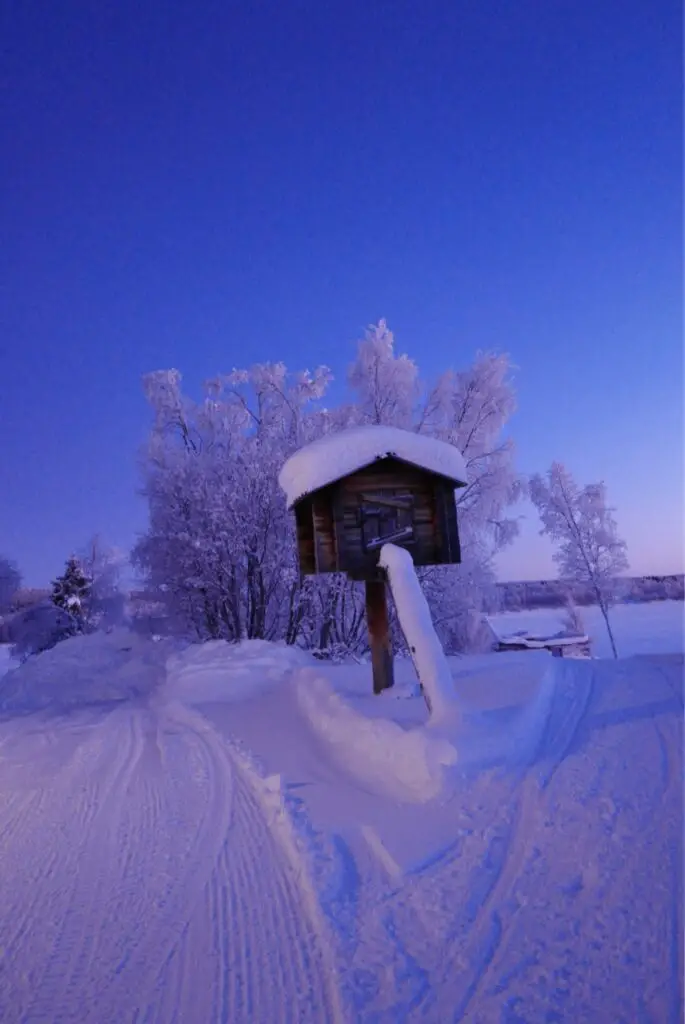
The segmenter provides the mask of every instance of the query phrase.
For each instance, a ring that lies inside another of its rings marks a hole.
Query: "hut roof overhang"
[[[350,428],[327,435],[301,448],[286,461],[279,475],[279,483],[286,495],[288,508],[292,508],[307,495],[311,494],[371,465],[376,461],[391,458],[404,462],[450,481],[456,487],[466,486],[468,482],[465,462],[462,453],[453,445],[431,437],[394,427],[369,425]]]

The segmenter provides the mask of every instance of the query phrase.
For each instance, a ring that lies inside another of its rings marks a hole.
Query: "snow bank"
[[[3,676],[15,666],[15,662],[11,656],[11,651],[12,645],[1,644],[0,647],[0,678]]]
[[[394,457],[450,479],[457,485],[465,485],[467,481],[466,466],[461,452],[454,446],[427,436],[389,426],[361,426],[328,435],[302,448],[289,458],[279,474],[279,482],[287,497],[289,508],[304,496],[363,468],[376,460]]]
[[[314,669],[304,669],[294,676],[298,703],[313,730],[327,745],[335,761],[349,773],[375,792],[393,799],[415,802],[427,801],[437,796],[442,788],[444,768],[457,762],[457,752],[449,742],[422,728],[406,730],[394,722],[380,718],[370,719],[354,710],[334,691],[330,681]]]
[[[513,670],[508,680],[504,672],[499,682],[500,697],[495,706],[466,711],[451,736],[458,747],[460,768],[466,772],[494,767],[519,768],[532,765],[538,756],[555,702],[558,679],[569,663],[549,656],[545,660],[545,669],[533,690],[522,699],[520,694],[516,694],[516,677]],[[580,664],[584,667],[590,664],[584,659]],[[581,675],[583,684],[589,676]],[[502,654],[501,658],[510,658],[509,654]],[[511,695],[507,701],[507,689]]]
[[[436,723],[456,713],[457,709],[455,688],[447,659],[433,626],[429,608],[418,579],[410,553],[406,550],[391,544],[385,544],[380,551],[379,565],[387,572],[401,627],[411,652],[419,679],[423,687],[431,713],[431,723]]]
[[[305,652],[291,646],[260,640],[247,640],[232,645],[222,639],[189,646],[182,651],[172,654],[167,663],[167,695],[189,702],[228,701],[245,700],[266,692],[289,676],[293,670],[314,664],[314,659]]]
[[[164,664],[168,651],[163,643],[157,643],[121,627],[110,631],[74,637],[49,650],[30,658],[0,680],[0,713],[23,713],[44,709],[61,712],[90,705],[128,700],[150,694],[164,678]]]

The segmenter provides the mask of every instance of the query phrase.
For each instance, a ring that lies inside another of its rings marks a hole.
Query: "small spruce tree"
[[[65,571],[62,575],[53,581],[51,599],[53,604],[69,614],[73,620],[75,633],[84,632],[86,623],[85,606],[91,587],[91,581],[76,556],[71,556],[67,561]]]

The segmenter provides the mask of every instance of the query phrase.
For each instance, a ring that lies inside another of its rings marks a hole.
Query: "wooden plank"
[[[316,567],[314,543],[314,531],[311,506],[311,502],[305,499],[294,508],[296,523],[299,564],[300,570],[303,574],[308,575],[316,573]]]
[[[336,562],[335,539],[330,503],[330,495],[322,494],[315,497],[312,503],[312,511],[314,530],[316,573],[322,573],[336,571]]]
[[[461,562],[461,554],[458,533],[456,506],[453,487],[442,482],[437,487],[436,498],[438,503],[442,553],[442,561],[446,564],[457,564]]]
[[[366,599],[366,613],[372,664],[373,680],[373,690],[376,695],[394,684],[393,660],[387,604],[386,582],[384,578],[379,580],[367,580],[365,585]]]
[[[454,557],[455,537],[448,516],[448,503],[446,499],[447,489],[442,481],[437,481],[435,487],[435,498],[437,514],[437,546],[440,564],[451,564],[459,559]]]
[[[346,534],[345,523],[343,489],[338,485],[333,489],[331,506],[333,515],[333,530],[335,542],[335,568],[339,571],[344,571],[348,558],[348,538]]]
[[[360,497],[362,502],[371,506],[378,506],[407,511],[412,510],[414,506],[413,495],[401,494],[396,495],[393,490],[386,493],[385,487],[380,492],[372,494],[361,492]]]
[[[450,546],[451,560],[454,565],[462,562],[461,550],[458,526],[458,522],[456,502],[454,491],[449,485],[444,485],[445,492],[447,497],[447,527],[451,540]]]
[[[397,537],[397,542],[410,548],[416,565],[433,565],[441,561],[437,537],[437,513],[435,497],[436,485],[442,482],[440,478],[396,461],[388,460],[351,475],[340,482],[336,512],[336,527],[339,567],[356,578],[373,580],[378,578],[376,550],[364,552],[362,531],[360,524],[360,511],[365,501],[373,505],[404,508],[411,507],[413,536]]]

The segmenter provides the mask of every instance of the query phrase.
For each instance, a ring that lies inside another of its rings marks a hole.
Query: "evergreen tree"
[[[85,572],[80,562],[75,556],[71,556],[66,563],[65,572],[52,583],[52,592],[51,599],[53,604],[69,614],[74,622],[74,632],[83,632],[85,624],[85,606],[91,587],[91,581]]]

